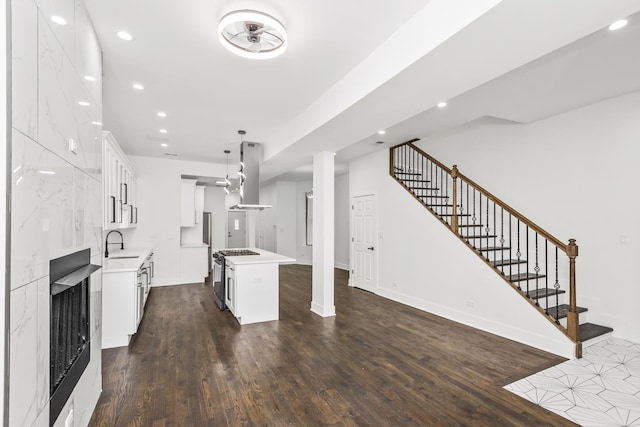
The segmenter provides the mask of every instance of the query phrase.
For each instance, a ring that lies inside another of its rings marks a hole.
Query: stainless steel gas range
[[[225,256],[236,256],[259,255],[259,253],[246,249],[225,249],[215,252],[213,255],[214,265],[214,297],[217,305],[219,306],[220,310],[224,310],[227,308],[225,302],[226,283],[225,266]]]

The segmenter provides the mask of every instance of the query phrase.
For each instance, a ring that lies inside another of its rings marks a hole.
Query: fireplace
[[[90,302],[90,275],[101,267],[90,264],[90,248],[50,261],[50,425],[54,424],[90,360],[90,335],[89,324]]]

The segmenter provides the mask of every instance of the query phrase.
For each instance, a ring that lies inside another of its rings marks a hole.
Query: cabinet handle
[[[123,219],[123,204],[122,200],[119,200],[120,206],[120,212],[119,223],[122,223]]]
[[[137,225],[138,221],[138,211],[137,207],[133,208],[135,209],[135,222]]]
[[[112,213],[110,223],[116,223],[116,200],[115,196],[109,196],[112,202],[111,208]]]
[[[152,278],[154,277],[155,269],[154,263],[152,260],[150,263],[151,276]]]
[[[134,217],[133,206],[131,205],[129,205],[130,209],[129,208],[130,223],[134,223]]]
[[[128,202],[128,187],[126,183],[121,184],[124,186],[124,204],[127,204]]]

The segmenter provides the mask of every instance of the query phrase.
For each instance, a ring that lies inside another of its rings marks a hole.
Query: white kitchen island
[[[295,259],[260,249],[250,248],[249,250],[259,253],[256,255],[234,256],[225,256],[226,303],[229,309],[241,325],[275,320],[279,320],[279,265],[283,263],[293,263]]]

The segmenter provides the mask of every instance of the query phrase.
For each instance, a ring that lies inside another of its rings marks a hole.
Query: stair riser
[[[588,322],[588,311],[581,313],[578,314],[579,321],[579,325],[580,324]],[[560,324],[565,328],[567,328],[567,318],[562,318],[564,319],[560,319]]]

